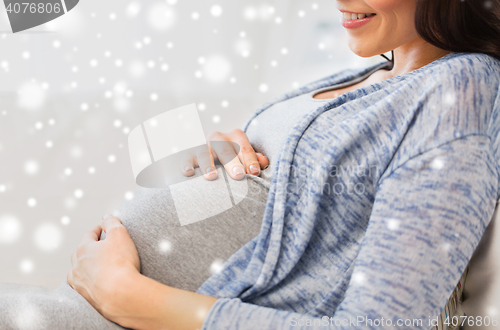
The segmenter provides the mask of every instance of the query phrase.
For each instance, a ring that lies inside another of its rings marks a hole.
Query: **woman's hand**
[[[68,284],[79,293],[97,310],[107,318],[113,320],[119,313],[119,292],[127,290],[127,286],[131,284],[136,275],[140,275],[140,263],[137,250],[128,232],[119,219],[110,215],[105,215],[101,223],[85,234],[80,244],[71,257],[72,268],[67,277]],[[107,234],[105,240],[100,240],[102,230]]]
[[[191,176],[195,173],[193,168],[199,167],[207,180],[213,180],[217,178],[217,172],[214,163],[217,158],[225,168],[228,174],[235,180],[241,180],[245,175],[245,173],[258,176],[261,170],[269,165],[269,160],[260,153],[256,153],[249,141],[245,133],[239,129],[235,129],[227,133],[214,132],[208,137],[209,145],[208,149],[204,146],[191,153],[188,153],[181,163],[181,172],[186,176]]]
[[[167,286],[140,274],[140,264],[136,248],[127,231],[118,218],[111,216],[104,216],[101,224],[85,234],[80,245],[72,256],[72,268],[67,277],[69,285],[78,292],[98,311],[106,318],[124,327],[141,330],[170,329],[187,330],[200,329],[212,305],[216,302],[216,298]],[[104,240],[100,240],[102,229],[107,235]]]

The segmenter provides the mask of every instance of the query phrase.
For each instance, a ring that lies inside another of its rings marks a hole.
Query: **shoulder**
[[[444,70],[455,70],[459,69],[462,73],[485,73],[498,74],[500,71],[500,61],[497,59],[489,55],[481,53],[451,53],[439,63],[436,67]]]
[[[487,55],[472,53],[453,53],[414,72],[400,82],[408,86],[400,86],[401,90],[408,91],[405,95],[409,106],[407,122],[410,122],[400,148],[408,153],[407,157],[412,157],[455,140],[468,136],[479,136],[486,137],[492,140],[498,140],[500,129],[500,103],[499,99],[500,73],[500,61]],[[493,149],[499,148],[499,143],[495,142]]]
[[[462,53],[449,60],[450,64],[459,67],[463,67],[465,72],[466,72],[481,76],[484,75],[496,77],[498,80],[500,76],[500,60],[493,57],[489,55],[481,53]]]
[[[480,134],[487,135],[488,124],[494,113],[500,111],[497,99],[499,95],[500,83],[500,61],[486,54],[472,53],[452,53],[447,56],[432,63],[421,69],[408,79],[408,84],[413,84],[412,88],[421,107],[419,114],[425,122],[432,121],[442,129],[446,127],[450,131],[474,134]]]
[[[440,90],[444,89],[461,90],[466,89],[474,91],[489,92],[497,95],[500,83],[500,60],[485,54],[477,53],[452,53],[416,71],[413,78],[425,81],[425,85],[435,91],[436,86]]]

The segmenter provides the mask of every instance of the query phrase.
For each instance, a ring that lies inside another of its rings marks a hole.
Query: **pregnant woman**
[[[305,329],[392,328],[407,320],[415,320],[404,328],[430,328],[428,319],[438,316],[463,273],[490,220],[499,195],[500,147],[500,0],[337,0],[351,50],[364,58],[394,50],[393,59],[361,70],[345,70],[305,85],[264,105],[238,130],[213,135],[240,145],[239,162],[225,167],[232,179],[240,179],[236,166],[246,173],[249,191],[244,201],[226,212],[190,225],[180,227],[168,189],[139,189],[136,199],[122,203],[113,217],[108,215],[91,231],[86,233],[72,260],[68,281],[52,292],[13,286],[4,287],[0,304],[7,313],[0,313],[0,328],[15,328],[16,322],[29,322],[14,312],[12,306],[33,308],[37,326],[53,329],[118,329],[122,327],[138,329]],[[215,167],[211,160],[195,159],[192,163],[208,174]],[[225,262],[211,275],[214,261]],[[208,180],[217,180],[216,175],[205,174]],[[188,165],[185,175],[193,174]]]

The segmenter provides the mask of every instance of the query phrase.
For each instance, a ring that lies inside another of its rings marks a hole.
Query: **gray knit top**
[[[385,64],[380,64],[357,71],[347,70],[310,83],[266,103],[250,117],[242,129],[249,132],[254,119],[286,134],[277,158],[272,159],[274,172],[260,233],[226,261],[221,272],[212,275],[196,292],[219,298],[210,310],[203,325],[203,330],[242,329],[309,329],[430,328],[429,319],[439,315],[467,265],[488,224],[499,196],[500,133],[500,61],[486,55],[470,53],[451,53],[417,70],[355,90],[322,102],[306,101],[312,104],[299,113],[295,104],[305,104],[308,93],[357,79]],[[285,105],[289,106],[291,127],[283,126],[279,118],[266,118],[265,114]]]

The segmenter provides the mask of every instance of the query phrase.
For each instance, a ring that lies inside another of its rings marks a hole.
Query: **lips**
[[[376,17],[376,13],[362,13],[350,12],[342,10],[341,11],[341,23],[343,27],[348,28],[350,29],[359,27],[364,25],[368,23]]]

